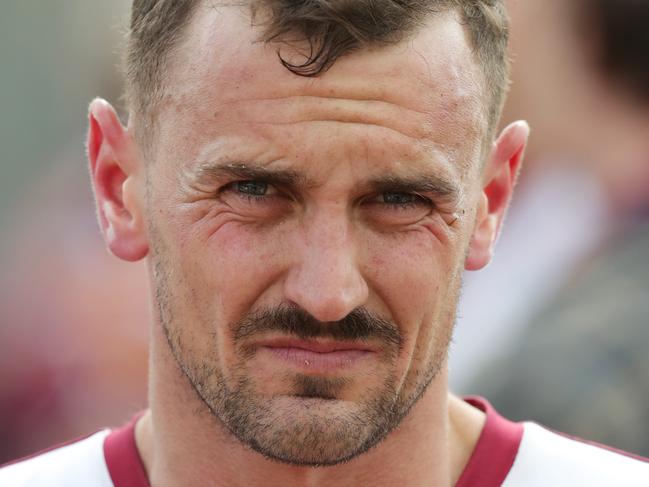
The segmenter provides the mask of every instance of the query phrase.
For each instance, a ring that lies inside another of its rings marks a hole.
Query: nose
[[[359,268],[358,255],[359,253],[347,220],[342,217],[336,220],[324,218],[312,221],[305,230],[303,239],[299,246],[299,255],[295,256],[294,264],[289,271],[284,284],[284,297],[299,306],[321,322],[329,322],[341,320],[356,308],[365,304],[368,297],[368,286]]]

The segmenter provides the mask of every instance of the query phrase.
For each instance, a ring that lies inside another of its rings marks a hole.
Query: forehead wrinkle
[[[345,80],[345,84],[325,83],[329,80],[321,79],[312,79],[304,80],[305,85],[296,89],[277,89],[273,90],[274,95],[262,96],[247,96],[244,100],[250,102],[288,100],[293,99],[317,99],[354,102],[376,102],[390,104],[417,113],[426,115],[426,111],[419,109],[396,96],[391,95],[384,90],[375,88],[379,81],[373,78],[372,85],[367,85],[367,80],[363,80],[356,90],[352,79]],[[241,101],[239,91],[236,96],[225,100],[221,105],[227,105]]]
[[[371,124],[339,124],[335,122],[314,121],[297,124],[276,124],[256,122],[221,123],[209,129],[217,137],[202,146],[192,164],[216,159],[231,162],[254,161],[261,164],[271,166],[276,164],[280,167],[295,161],[299,164],[306,163],[313,157],[329,157],[345,146],[351,147],[344,159],[372,162],[372,167],[383,166],[388,172],[394,168],[415,168],[421,164],[430,167],[431,163],[453,176],[459,175],[462,163],[460,152],[434,133],[424,138],[413,138],[398,131],[382,125],[371,126],[373,130],[368,132],[362,128]],[[313,125],[313,129],[294,131],[290,127],[309,124]],[[351,130],[355,130],[358,125],[359,130],[358,135],[350,138],[344,136]],[[323,137],[330,142],[323,144]],[[245,127],[253,124],[254,129]],[[317,125],[322,126],[319,131]],[[336,142],[341,137],[340,142]]]
[[[259,97],[247,97],[244,99],[238,98],[225,101],[219,105],[220,107],[245,103],[272,102],[286,101],[289,102],[297,102],[302,101],[307,102],[311,101],[316,102],[334,102],[369,105],[372,104],[390,106],[416,114],[425,116],[429,113],[424,110],[418,110],[401,103],[387,99],[376,97],[371,94],[364,95],[360,93],[355,97],[339,95],[331,93],[313,94],[291,94],[290,92],[285,95],[279,94],[275,96]]]
[[[417,146],[434,147],[438,150],[447,151],[450,159],[468,163],[467,157],[461,158],[463,145],[470,144],[479,135],[474,123],[463,123],[467,120],[457,114],[472,111],[466,107],[465,99],[452,100],[439,110],[433,110],[432,114],[424,110],[414,110],[382,100],[353,100],[337,97],[317,97],[305,95],[290,95],[283,97],[261,97],[250,99],[246,98],[222,104],[228,109],[217,109],[214,121],[219,121],[222,127],[234,127],[238,124],[285,127],[309,122],[336,123],[345,123],[372,126],[393,132],[408,139]],[[441,96],[442,101],[448,97]],[[193,117],[196,121],[201,117]]]
[[[248,91],[260,88],[267,92],[277,93],[281,96],[297,92],[306,95],[364,100],[380,100],[420,111],[421,98],[412,101],[408,95],[415,93],[444,93],[458,77],[454,75],[468,68],[462,60],[471,60],[473,69],[473,57],[464,35],[464,29],[453,12],[441,13],[431,20],[430,27],[441,24],[443,33],[431,32],[426,26],[413,33],[409,41],[391,45],[369,46],[340,58],[329,70],[319,77],[306,78],[293,75],[278,62],[275,44],[258,42],[258,29],[251,25],[245,14],[235,8],[224,8],[210,20],[207,15],[194,19],[194,28],[176,54],[187,63],[182,69],[171,70],[177,77],[174,84],[178,89],[191,88],[192,81],[199,81],[199,91],[212,90],[217,86],[220,98],[227,102],[229,98],[239,99]],[[444,45],[444,50],[431,52],[430,46]],[[446,26],[442,21],[448,18],[455,20]],[[395,90],[394,81],[399,81],[401,89]],[[230,36],[235,36],[241,42],[231,42]],[[453,64],[462,66],[452,73]],[[269,76],[276,78],[274,83],[268,83]],[[458,41],[449,43],[447,35]]]
[[[244,123],[254,125],[289,125],[312,122],[346,123],[372,125],[395,131],[408,138],[417,140],[429,135],[428,123],[424,114],[381,100],[354,100],[336,97],[318,97],[299,95],[282,97],[246,99],[230,102],[228,109],[216,114],[216,118],[225,118],[228,123]]]
[[[314,96],[334,101],[347,99],[398,106],[405,113],[422,116],[425,120],[413,134],[405,130],[418,147],[431,147],[436,152],[445,152],[446,159],[468,166],[480,128],[477,123],[481,110],[475,108],[476,90],[481,91],[475,83],[467,83],[471,71],[478,68],[476,63],[466,66],[466,59],[473,59],[468,44],[455,45],[456,34],[447,42],[446,33],[455,28],[464,40],[464,27],[447,25],[442,32],[430,33],[425,27],[405,43],[364,49],[341,58],[321,77],[304,79],[291,74],[278,62],[274,45],[256,42],[257,36],[241,11],[233,16],[223,10],[217,16],[197,15],[192,22],[194,26],[176,51],[175,66],[170,73],[175,93],[169,93],[171,109],[167,110],[172,117],[182,117],[199,133],[208,134],[216,129],[215,116],[228,105],[249,96],[251,100],[281,98],[291,94],[303,98]],[[182,58],[184,69],[177,69]],[[225,120],[218,126],[223,127],[229,122]],[[232,42],[233,37],[242,42]],[[435,49],[439,44],[445,48]]]
[[[343,123],[339,129],[332,128],[325,131],[315,128],[305,131],[296,141],[289,125],[256,123],[254,130],[246,129],[243,122],[236,123],[230,122],[211,126],[209,130],[217,138],[210,137],[210,142],[195,148],[196,156],[186,160],[190,167],[185,167],[191,174],[198,165],[206,169],[213,164],[250,164],[275,170],[297,168],[323,157],[336,147],[342,147],[336,143],[322,145],[318,142],[325,133],[335,137],[348,132]],[[353,144],[357,149],[346,156],[345,160],[371,161],[372,168],[388,172],[396,171],[403,174],[413,171],[431,171],[431,166],[451,180],[461,176],[463,167],[467,165],[461,158],[463,153],[451,146],[437,133],[425,138],[413,138],[379,124],[376,128],[386,134],[359,132],[359,137],[340,141],[345,144]],[[207,127],[196,117],[191,117],[197,124],[196,129],[204,131]],[[309,122],[315,124],[336,126],[336,122]],[[305,186],[316,186],[313,182],[302,181]],[[358,124],[348,124],[351,130]],[[382,141],[377,145],[371,141]]]
[[[346,75],[342,81],[336,78],[324,76],[320,78],[306,79],[286,79],[287,83],[277,83],[277,86],[257,86],[253,80],[247,79],[245,88],[252,92],[259,87],[265,90],[268,94],[264,96],[248,95],[242,90],[243,86],[235,86],[235,93],[229,97],[227,93],[223,93],[225,99],[223,105],[240,101],[243,95],[249,101],[267,101],[297,99],[317,99],[337,101],[362,102],[375,102],[393,105],[423,115],[427,114],[418,103],[414,103],[405,97],[399,95],[390,84],[393,80],[383,73],[365,73],[364,76],[354,77]],[[430,92],[430,87],[418,82],[416,85],[405,87],[403,91],[414,90]],[[367,80],[370,75],[372,79],[371,85]],[[326,73],[330,76],[334,68]],[[412,82],[411,78],[402,82]]]
[[[441,132],[450,125],[458,132],[466,132],[459,137],[464,140],[469,136],[479,137],[481,133],[480,125],[482,105],[479,95],[475,93],[474,86],[466,76],[451,74],[413,84],[411,77],[398,79],[401,90],[395,90],[393,78],[392,92],[375,86],[380,83],[380,77],[372,77],[372,83],[367,83],[367,78],[345,77],[343,83],[327,78],[306,81],[298,80],[298,86],[287,86],[293,83],[275,83],[273,87],[261,86],[252,81],[244,86],[225,87],[220,93],[222,100],[215,105],[215,115],[230,108],[252,106],[248,116],[260,122],[262,118],[277,119],[280,114],[291,110],[302,113],[303,120],[316,120],[320,113],[342,113],[343,118],[360,121],[380,119],[382,113],[387,112],[386,120],[399,125],[410,123],[414,129],[415,137],[424,137],[434,132]],[[395,95],[394,92],[419,93],[425,94],[412,100]],[[229,119],[233,116],[245,121],[243,112],[227,113]],[[334,121],[333,117],[325,115],[320,119]],[[260,96],[257,92],[260,88],[266,94]]]
[[[305,120],[290,122],[255,122],[251,121],[246,123],[251,125],[287,127],[292,126],[296,126],[309,124],[330,125],[355,126],[368,126],[394,133],[399,136],[409,139],[412,143],[417,144],[422,141],[421,137],[410,135],[397,129],[376,123],[366,122],[343,121],[337,120],[318,119],[316,120]]]

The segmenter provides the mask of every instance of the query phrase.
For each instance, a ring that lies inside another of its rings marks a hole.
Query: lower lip
[[[374,353],[366,350],[340,350],[322,353],[304,349],[292,347],[262,347],[275,357],[292,364],[305,370],[316,371],[324,371],[350,367]]]

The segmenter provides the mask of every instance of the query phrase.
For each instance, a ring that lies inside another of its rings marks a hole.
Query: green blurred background
[[[126,24],[129,2],[122,0],[101,1],[95,0],[3,0],[0,18],[0,144],[2,148],[0,171],[0,201],[1,245],[6,244],[11,220],[21,215],[16,205],[26,199],[37,205],[38,195],[33,193],[35,181],[39,181],[48,172],[55,172],[58,164],[77,165],[83,162],[82,154],[85,114],[89,99],[99,94],[109,97],[118,97],[121,87],[116,67],[119,62],[119,40]],[[67,158],[63,154],[75,155],[72,146],[76,146],[78,158]]]
[[[88,102],[99,94],[121,107],[120,51],[127,21],[130,2],[123,0],[3,0],[0,7],[0,418],[0,462],[110,424],[118,424],[145,405],[146,360],[146,284],[142,265],[129,266],[107,255],[95,219],[84,147]]]

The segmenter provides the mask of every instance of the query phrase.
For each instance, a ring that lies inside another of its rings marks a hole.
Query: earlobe
[[[505,128],[493,147],[487,166],[484,171],[482,193],[478,206],[475,226],[465,262],[465,270],[478,270],[486,266],[491,260],[494,246],[508,206],[511,199],[515,182],[522,162],[523,156],[529,133],[529,127],[526,122],[516,122]]]
[[[96,99],[91,103],[89,113],[89,126],[87,146],[91,177],[97,208],[99,223],[108,248],[115,256],[128,261],[136,261],[146,256],[148,252],[148,245],[143,218],[143,208],[141,202],[140,162],[132,139],[129,133],[122,125],[113,108],[105,100]]]
[[[472,236],[467,256],[465,262],[465,270],[478,270],[483,268],[491,261],[493,250],[494,236],[497,232],[495,219],[493,215],[489,215],[488,210],[489,203],[487,195],[483,192],[478,206],[475,230]]]

